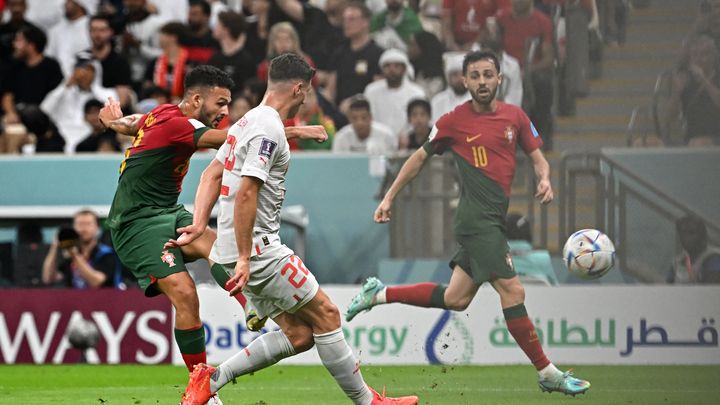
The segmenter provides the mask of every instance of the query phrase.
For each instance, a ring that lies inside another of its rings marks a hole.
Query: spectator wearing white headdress
[[[447,88],[443,91],[435,95],[431,100],[432,122],[436,122],[443,115],[451,111],[457,106],[470,99],[471,97],[464,84],[462,71],[463,67],[464,52],[446,52],[443,56],[445,67],[445,73],[447,81]]]
[[[407,104],[412,100],[418,98],[426,98],[426,94],[421,87],[411,81],[413,71],[408,58],[404,52],[396,49],[388,49],[380,56],[379,65],[382,71],[383,79],[371,83],[366,86],[364,93],[370,104],[372,116],[374,120],[387,126],[392,130],[394,136],[399,137],[407,124],[406,115]]]
[[[89,34],[89,16],[96,12],[98,4],[98,0],[69,0],[64,3],[65,17],[48,31],[48,43],[45,54],[56,59],[60,64],[63,74],[66,78],[72,75],[75,63],[75,54],[91,47],[91,40]]]

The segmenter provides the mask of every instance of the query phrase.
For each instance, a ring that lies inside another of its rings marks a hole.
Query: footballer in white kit
[[[253,243],[250,262],[250,276],[243,292],[257,310],[259,317],[274,317],[283,312],[293,313],[313,298],[320,286],[298,256],[279,239],[280,213],[285,193],[285,177],[290,161],[290,150],[284,132],[284,127],[280,116],[274,108],[262,104],[250,111],[229,129],[226,143],[217,152],[216,159],[224,165],[220,192],[217,237],[209,258],[222,266],[231,277],[239,257],[234,228],[234,210],[236,195],[243,176],[253,176],[264,183],[258,192],[256,218],[253,230]]]

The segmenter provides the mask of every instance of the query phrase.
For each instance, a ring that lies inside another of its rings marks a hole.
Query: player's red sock
[[[202,325],[189,329],[175,329],[174,331],[175,337],[183,359],[189,371],[192,371],[195,365],[201,363],[206,363],[205,338],[204,327]]]
[[[397,302],[415,306],[425,307],[446,308],[444,301],[444,294],[446,287],[436,283],[425,282],[427,283],[421,283],[409,285],[386,287],[386,302],[389,303]]]
[[[503,309],[504,316],[507,324],[507,328],[517,343],[528,357],[538,371],[543,369],[551,363],[545,355],[533,324],[527,314],[524,304],[520,304],[515,306]]]

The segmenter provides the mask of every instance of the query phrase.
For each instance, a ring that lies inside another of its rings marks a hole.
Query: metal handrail
[[[695,215],[701,217],[697,212],[683,203],[652,185],[635,174],[629,169],[614,159],[601,153],[600,154],[600,158],[610,165],[616,168],[625,175],[652,193],[663,199],[667,203],[672,205],[679,210],[689,214]],[[716,232],[720,232],[720,225],[714,223],[708,218],[704,218],[707,227],[710,228]]]
[[[569,233],[575,230],[575,177],[582,174],[593,176],[598,186],[596,191],[598,202],[596,214],[597,226],[607,226],[606,233],[616,240],[621,266],[625,264],[623,250],[626,239],[625,221],[627,197],[631,195],[641,200],[645,204],[668,219],[677,219],[677,211],[702,217],[698,212],[644,180],[623,164],[601,152],[564,153],[560,163],[559,206],[559,242],[561,247]],[[708,229],[720,235],[720,226],[708,218],[704,218]],[[580,166],[572,168],[568,167],[571,160],[580,160]],[[608,169],[606,175],[602,171],[603,164],[607,165]],[[618,173],[624,179],[617,179]],[[617,218],[619,229],[615,228]],[[653,197],[647,197],[648,193]]]

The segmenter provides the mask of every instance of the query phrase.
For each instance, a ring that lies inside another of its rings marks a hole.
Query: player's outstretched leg
[[[261,330],[265,325],[267,321],[267,317],[259,318],[257,312],[248,301],[242,293],[238,293],[233,297],[241,304],[246,315],[245,320],[247,329],[256,332]],[[211,273],[217,284],[219,285],[227,291],[229,291],[235,286],[228,284],[230,277],[220,264],[215,263],[211,267]]]
[[[348,307],[345,317],[346,321],[350,321],[361,312],[368,311],[373,307],[377,305],[392,303],[402,303],[420,307],[447,308],[444,301],[444,296],[446,287],[440,284],[428,282],[408,285],[387,287],[377,277],[369,277],[363,285],[361,292],[354,297]]]
[[[499,292],[504,316],[508,330],[535,367],[538,372],[538,383],[542,391],[547,392],[555,391],[570,395],[574,395],[586,392],[590,387],[590,382],[573,377],[571,372],[562,372],[553,365],[544,353],[537,333],[524,305],[524,289],[517,276],[509,279],[497,279],[492,282],[493,287]]]
[[[411,396],[396,398],[390,398],[379,394],[367,386],[362,376],[359,363],[345,339],[341,326],[339,312],[328,296],[320,288],[314,298],[297,312],[298,316],[307,322],[313,329],[313,335],[317,351],[322,362],[325,367],[335,379],[338,384],[348,397],[357,405],[379,405],[383,404],[412,405],[417,404],[418,400],[417,396]]]
[[[221,388],[235,378],[270,366],[287,357],[294,355],[296,351],[293,345],[283,331],[272,331],[264,334],[255,339],[243,350],[224,362],[216,368],[206,364],[200,364],[193,370],[185,392],[183,396],[182,405],[202,405]],[[298,349],[303,352],[313,346],[310,328],[305,327],[304,336],[305,346]],[[299,335],[302,331],[292,330],[290,334]]]

